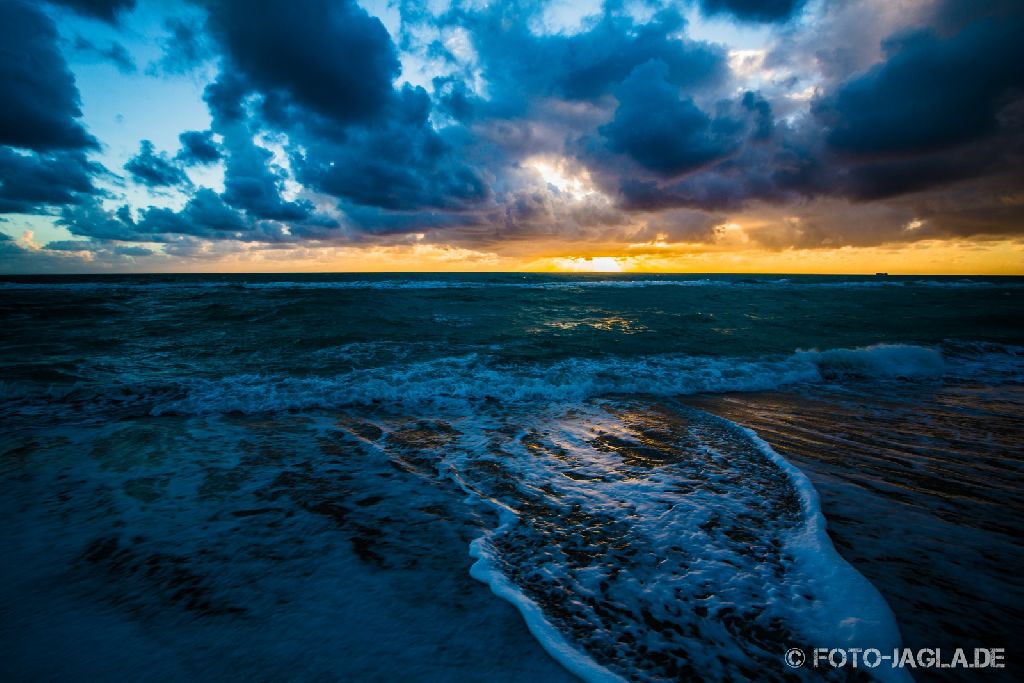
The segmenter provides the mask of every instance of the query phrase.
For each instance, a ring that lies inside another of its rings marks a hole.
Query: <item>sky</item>
[[[0,272],[589,271],[1023,274],[1024,263],[1024,3],[1002,0],[584,0],[259,0],[0,0]]]

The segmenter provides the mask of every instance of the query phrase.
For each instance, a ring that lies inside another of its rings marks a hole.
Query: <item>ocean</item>
[[[667,275],[411,274],[157,275],[2,277],[0,341],[0,677],[4,680],[514,681],[841,680],[1019,680],[1019,653],[1011,649],[1024,628],[1024,324],[1024,278]],[[903,648],[1007,648],[1005,670],[791,667],[783,659],[789,648]]]

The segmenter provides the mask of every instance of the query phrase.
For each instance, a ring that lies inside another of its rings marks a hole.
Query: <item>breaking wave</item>
[[[551,363],[501,364],[486,356],[472,354],[355,371],[328,377],[305,377],[252,374],[213,379],[194,378],[186,387],[186,395],[156,405],[152,414],[254,413],[380,403],[410,404],[492,399],[499,402],[576,401],[612,393],[671,395],[711,392],[768,390],[802,383],[867,378],[891,379],[941,377],[948,367],[940,351],[929,347],[891,344],[852,349],[798,351],[787,357],[757,359],[717,358],[682,355],[664,355],[633,358],[571,359]]]

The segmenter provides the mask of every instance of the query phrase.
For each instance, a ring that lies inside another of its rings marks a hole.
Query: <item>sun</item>
[[[628,268],[628,259],[608,256],[597,256],[593,257],[573,257],[557,258],[553,260],[555,270],[570,272],[597,272],[610,273],[625,272]]]

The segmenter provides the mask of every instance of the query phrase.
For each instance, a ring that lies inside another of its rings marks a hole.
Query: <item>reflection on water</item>
[[[1024,385],[993,387],[970,383],[955,385],[888,384],[882,392],[849,387],[827,391],[699,397],[689,401],[752,428],[810,476],[820,492],[830,532],[842,554],[878,587],[897,614],[906,646],[915,648],[1013,647],[1014,635],[1024,623],[1024,592],[1018,574],[1024,563],[1024,495],[1024,448],[1020,433],[1024,418]],[[940,675],[921,670],[914,675],[921,680],[976,680],[976,673],[943,670]],[[988,671],[985,678],[1012,680],[1007,672]]]
[[[613,316],[599,318],[587,318],[568,320],[550,320],[543,323],[544,327],[552,328],[560,330],[571,331],[579,329],[588,329],[612,332],[618,332],[624,334],[635,334],[646,331],[648,328],[634,320]]]
[[[175,679],[569,681],[570,673],[617,675],[629,680],[767,680],[814,675],[783,666],[785,648],[875,641],[921,647],[1001,647],[1022,629],[1021,464],[1024,371],[1019,280],[684,276],[388,276],[125,277],[4,283],[0,337],[0,613],[0,675],[4,680]],[[815,491],[791,461],[814,480],[840,559],[824,534]]]

